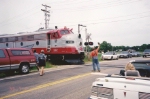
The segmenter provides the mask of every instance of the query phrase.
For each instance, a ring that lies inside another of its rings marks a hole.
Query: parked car
[[[131,52],[132,57],[140,57],[141,55],[141,53],[139,52]]]
[[[131,77],[124,76],[122,77],[114,75],[114,76],[111,75],[106,77],[101,78],[97,78],[92,84],[91,90],[91,94],[89,98],[90,99],[149,99],[150,97],[150,80],[149,78],[141,77],[137,77],[129,76]]]
[[[32,50],[24,48],[7,48],[5,49],[0,49],[0,72],[7,71],[18,71],[24,74],[29,73],[30,68],[36,66],[35,57],[32,51]]]
[[[137,56],[137,57],[141,57],[143,55],[139,52],[135,52]]]
[[[120,58],[132,58],[132,54],[130,52],[126,51],[122,51],[122,53],[121,51],[119,55],[118,53],[119,57]]]
[[[133,52],[129,53],[133,56],[131,57],[137,57],[137,53],[135,52]]]
[[[145,49],[143,53],[143,57],[145,57],[150,56],[150,49]]]
[[[108,59],[112,59],[110,60],[114,59],[118,59],[118,54],[117,56],[116,52],[107,52],[103,54],[102,53],[102,58],[103,60]]]

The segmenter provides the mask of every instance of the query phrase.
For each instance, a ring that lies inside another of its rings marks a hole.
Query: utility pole
[[[80,26],[85,27],[87,26],[80,24],[78,24],[78,32],[80,35]]]
[[[87,43],[87,28],[85,28],[85,31],[86,41]],[[87,52],[87,45],[86,47],[86,54]]]
[[[86,42],[88,42],[88,45],[85,47],[88,47],[87,49],[87,53],[89,56],[89,49],[88,51],[89,46],[89,41],[91,38],[90,39],[91,34],[92,33],[88,34],[90,33],[87,33],[86,38]]]
[[[51,7],[47,5],[43,5],[43,4],[41,5],[45,7],[45,9],[41,9],[41,12],[42,10],[45,14],[45,29],[47,29],[49,24],[50,16],[49,12],[50,13],[49,9],[48,11],[47,8],[51,8]]]
[[[86,41],[88,44],[87,46],[86,44],[86,55],[89,56],[89,52],[88,47],[89,49],[89,42],[91,38],[90,35],[91,37],[91,33],[87,33],[87,28],[85,28],[85,31]]]

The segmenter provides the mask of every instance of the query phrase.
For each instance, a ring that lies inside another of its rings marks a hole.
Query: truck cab
[[[35,57],[32,51],[32,50],[24,48],[7,48],[5,49],[0,49],[0,72],[7,71],[19,71],[21,73],[26,74],[24,73],[29,73],[30,68],[36,66]]]
[[[149,56],[150,56],[150,49],[145,49],[143,53],[143,58]]]

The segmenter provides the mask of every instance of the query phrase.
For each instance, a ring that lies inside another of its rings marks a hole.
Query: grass
[[[6,74],[4,73],[0,73],[0,79],[2,77],[6,77]]]
[[[46,62],[46,64],[45,68],[52,68],[56,66],[50,63],[51,62]],[[37,70],[37,67],[32,67],[34,68],[31,68],[30,72],[31,70],[31,72]]]

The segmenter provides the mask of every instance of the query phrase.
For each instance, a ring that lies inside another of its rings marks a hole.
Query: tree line
[[[101,46],[99,52],[104,51],[102,52],[113,51],[128,51],[129,49],[137,51],[142,52],[146,49],[150,49],[150,44],[143,44],[140,46],[131,46],[133,47],[127,46],[112,46],[111,43],[106,42],[108,41],[103,41],[101,44]],[[90,46],[87,46],[87,50],[85,47],[85,51],[88,50],[86,51],[90,51],[94,48]]]

